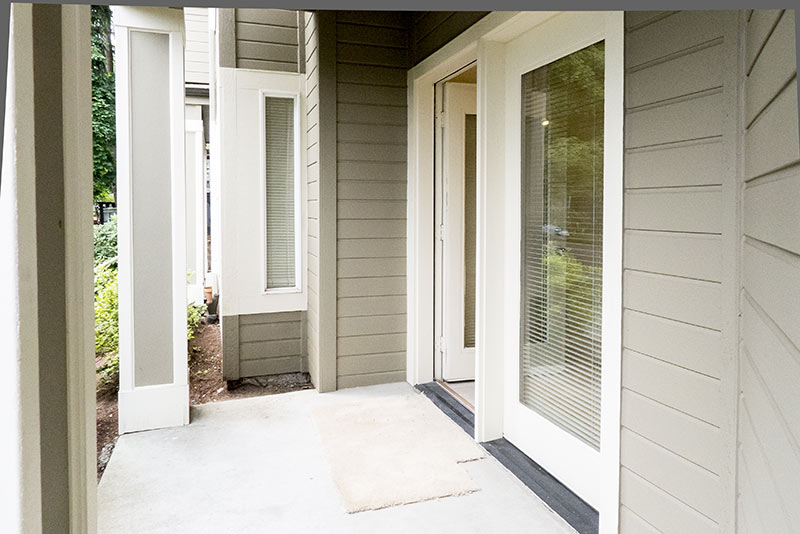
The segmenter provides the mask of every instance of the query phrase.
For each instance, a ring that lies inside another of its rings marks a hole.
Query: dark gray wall
[[[224,379],[231,380],[247,377],[307,371],[305,344],[305,312],[272,313],[223,316],[223,371]]]
[[[410,54],[411,64],[415,65],[446,44],[469,27],[489,13],[488,11],[477,12],[465,11],[427,11],[410,13]]]
[[[304,42],[305,20],[302,12],[294,10],[236,8],[235,13],[235,35],[236,67],[241,68],[293,72],[304,72]]]
[[[337,184],[337,385],[341,388],[405,380],[406,351],[406,167],[407,135],[406,74],[408,66],[408,15],[404,13],[382,12],[349,12],[339,11],[336,18]]]

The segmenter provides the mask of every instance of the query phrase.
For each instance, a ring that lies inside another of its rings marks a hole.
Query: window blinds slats
[[[265,99],[265,153],[266,209],[266,289],[292,288],[296,286],[295,249],[296,242],[295,229],[295,164],[294,99],[268,96]]]
[[[475,288],[476,266],[476,136],[476,114],[466,114],[465,119],[465,157],[464,166],[465,172],[464,199],[464,259],[465,263],[464,312],[464,348],[475,348]]]
[[[600,423],[602,263],[604,45],[599,42],[522,76],[523,115],[522,120],[522,281],[520,371],[520,402],[594,448],[599,449]]]

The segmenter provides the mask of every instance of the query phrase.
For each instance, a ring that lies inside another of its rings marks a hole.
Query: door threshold
[[[474,437],[474,413],[468,409],[437,381],[424,384],[420,384],[414,387],[427,397],[446,415],[463,429],[470,437]]]
[[[501,464],[580,534],[597,534],[599,530],[599,513],[537,463],[504,438],[480,443],[489,454],[498,460]],[[474,414],[461,401],[456,399],[456,394],[443,383],[438,381],[414,386],[417,390],[424,394],[446,415],[463,429],[469,436],[474,437]]]
[[[473,404],[456,391],[457,390],[447,382],[443,380],[437,380],[436,383],[438,384],[463,405],[471,412],[474,414],[474,408]],[[474,388],[474,380],[473,383]]]

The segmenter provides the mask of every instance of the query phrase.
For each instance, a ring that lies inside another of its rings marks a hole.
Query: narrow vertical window
[[[299,211],[297,204],[295,157],[295,103],[294,98],[266,96],[264,103],[265,158],[266,230],[266,290],[297,288],[296,252],[297,248],[297,215]]]
[[[603,211],[604,43],[599,42],[522,76],[522,286],[520,384],[520,402],[597,450],[600,442],[601,335]]]

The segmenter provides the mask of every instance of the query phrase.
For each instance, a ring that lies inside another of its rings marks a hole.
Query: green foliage
[[[113,69],[113,51],[110,40],[111,24],[111,11],[109,6],[91,6],[92,113],[94,201],[113,201],[116,181],[115,150],[115,81]]]
[[[117,220],[115,215],[111,220],[101,225],[94,225],[94,264],[97,266],[117,256]]]
[[[187,339],[189,340],[193,339],[198,329],[201,317],[206,313],[206,305],[201,305],[189,304],[187,307]]]
[[[118,273],[115,266],[100,266],[95,273],[95,288],[94,292],[95,302],[95,348],[96,354],[106,354],[118,352],[119,348],[118,294]]]

